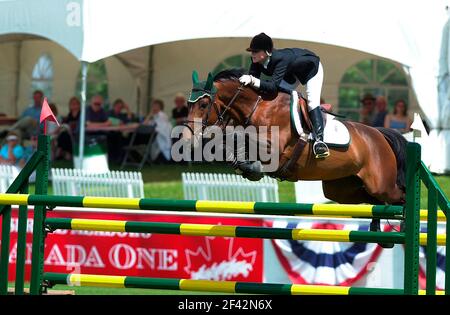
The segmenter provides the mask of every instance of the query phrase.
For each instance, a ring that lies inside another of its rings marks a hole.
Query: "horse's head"
[[[197,72],[194,71],[192,77],[193,85],[188,102],[189,112],[183,135],[183,139],[191,140],[194,135],[194,143],[197,138],[201,137],[206,127],[211,126],[217,126],[224,129],[231,120],[235,123],[244,123],[245,114],[249,111],[244,108],[248,108],[247,104],[251,103],[249,97],[245,91],[252,89],[243,87],[240,83],[238,79],[243,73],[241,70],[234,69],[222,71],[213,77],[210,72],[206,81],[199,81]],[[251,92],[250,98],[257,98],[256,92]]]
[[[208,74],[208,79],[205,81],[199,81],[198,75],[197,71],[193,71],[192,76],[193,86],[188,101],[188,108],[189,110],[187,120],[184,124],[185,126],[183,133],[183,139],[190,141],[194,135],[194,143],[197,143],[196,138],[201,137],[204,129],[206,126],[211,125],[211,121],[214,117],[210,117],[211,107],[217,91],[213,83],[213,77],[211,73]]]

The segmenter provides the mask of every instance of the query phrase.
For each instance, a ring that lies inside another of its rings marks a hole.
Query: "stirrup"
[[[329,156],[330,154],[328,146],[324,142],[320,140],[316,140],[313,146],[313,152],[315,156],[316,159],[323,158],[325,158]],[[322,145],[325,149],[325,151],[320,153],[317,153],[316,148],[317,145]]]

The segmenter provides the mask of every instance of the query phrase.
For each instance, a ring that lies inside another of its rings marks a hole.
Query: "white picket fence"
[[[279,202],[278,189],[278,183],[274,178],[266,177],[257,182],[252,182],[237,175],[229,174],[199,173],[182,173],[182,180],[184,196],[184,200],[211,200],[234,201],[247,201],[270,202]]]
[[[140,172],[112,171],[101,173],[92,173],[88,171],[79,169],[64,169],[52,168],[51,171],[52,186],[54,195],[87,196],[110,197],[144,198],[144,191],[142,175]]]
[[[17,167],[10,165],[0,165],[0,193],[5,193],[8,188],[12,183],[16,177],[19,173],[19,169]]]

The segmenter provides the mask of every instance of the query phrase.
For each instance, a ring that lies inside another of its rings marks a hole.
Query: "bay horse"
[[[283,178],[289,181],[308,180],[321,180],[324,194],[329,199],[339,203],[356,204],[363,203],[380,205],[385,204],[405,204],[405,177],[406,139],[398,132],[384,128],[374,128],[357,122],[343,121],[344,125],[348,128],[351,138],[348,148],[330,148],[330,156],[324,159],[317,159],[313,156],[312,147],[309,142],[295,162],[294,169]],[[229,69],[218,73],[214,78],[214,85],[217,91],[213,99],[205,103],[200,100],[189,106],[189,111],[187,127],[192,131],[194,119],[202,119],[204,127],[216,124],[219,120],[226,121],[230,118],[230,122],[236,126],[249,124],[257,127],[262,126],[279,126],[279,141],[280,165],[292,156],[298,136],[290,119],[290,94],[280,92],[276,95],[266,96],[258,103],[258,93],[252,88],[242,86],[238,79],[244,72],[240,69]],[[183,137],[187,138],[192,137],[193,132],[183,132]],[[224,112],[226,117],[221,117]],[[274,175],[268,172],[268,176]]]

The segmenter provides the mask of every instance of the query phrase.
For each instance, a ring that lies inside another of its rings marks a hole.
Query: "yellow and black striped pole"
[[[224,281],[182,279],[172,278],[152,278],[119,276],[79,274],[45,273],[44,278],[51,286],[59,284],[74,286],[87,286],[117,288],[135,288],[158,289],[190,291],[220,292],[227,293],[264,294],[291,295],[396,295],[403,294],[403,289],[366,288],[335,286],[313,285],[285,284]]]
[[[108,220],[78,219],[74,218],[48,218],[45,223],[49,230],[63,229],[72,230],[104,231],[115,232],[124,232],[147,233],[169,234],[193,236],[212,236],[235,237],[257,238],[274,239],[307,240],[342,242],[365,242],[374,243],[391,242],[397,244],[403,244],[405,239],[404,233],[400,232],[384,232],[354,231],[315,229],[280,228],[266,227],[233,226],[225,225],[196,224],[174,223],[148,222]]]
[[[120,209],[154,210],[175,211],[186,211],[247,214],[278,215],[311,215],[318,216],[368,218],[397,219],[403,219],[404,210],[402,206],[383,205],[339,204],[311,204],[289,203],[257,202],[219,201],[195,200],[169,200],[165,199],[133,198],[96,197],[82,196],[55,196],[39,195],[17,194],[0,194],[0,204],[27,205],[46,205],[52,207],[60,206],[73,207],[99,208]]]

